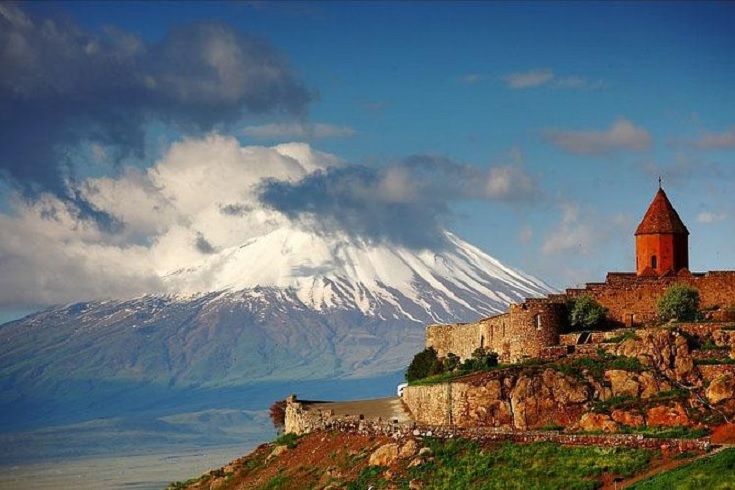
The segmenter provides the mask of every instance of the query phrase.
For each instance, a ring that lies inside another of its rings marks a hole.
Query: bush
[[[498,365],[498,354],[487,350],[482,347],[478,347],[472,354],[472,357],[466,360],[461,366],[461,371],[471,371],[487,369]]]
[[[280,432],[283,428],[285,423],[285,418],[286,400],[280,400],[273,403],[270,408],[269,415],[272,423],[275,429]]]
[[[600,325],[605,318],[606,314],[605,308],[588,295],[582,295],[573,298],[567,303],[568,313],[568,322],[573,329],[591,329]]]
[[[700,299],[698,290],[688,286],[680,284],[675,284],[668,288],[657,304],[657,313],[660,320],[665,321],[673,320],[676,321],[696,321],[700,315],[699,309]]]
[[[436,351],[433,347],[429,347],[415,355],[412,361],[405,372],[405,377],[406,381],[410,382],[428,377],[434,375],[442,373],[444,369],[443,364],[439,359]]]

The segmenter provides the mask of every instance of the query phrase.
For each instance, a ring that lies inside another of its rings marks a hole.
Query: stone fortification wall
[[[462,427],[455,425],[433,425],[414,422],[406,423],[397,423],[393,421],[371,420],[362,419],[358,416],[336,418],[308,410],[309,402],[299,402],[294,398],[288,400],[286,412],[286,433],[303,434],[318,431],[336,431],[364,435],[384,435],[399,440],[411,438],[436,437],[445,439],[461,437],[474,440],[495,441],[506,441],[518,443],[549,442],[567,445],[591,445],[607,447],[633,447],[657,449],[664,448],[673,453],[692,451],[709,451],[711,447],[710,438],[696,439],[661,439],[645,438],[641,435],[629,434],[566,434],[555,431],[519,431],[488,427]]]
[[[735,271],[714,271],[695,275],[684,271],[676,276],[654,277],[641,277],[631,273],[609,273],[605,283],[590,283],[581,289],[567,289],[566,296],[570,297],[587,294],[608,309],[608,318],[612,324],[630,326],[641,325],[656,320],[656,304],[667,288],[674,284],[683,284],[696,288],[700,294],[701,305],[703,309],[720,309],[712,314],[717,319],[728,321],[733,313],[726,310],[735,306]]]
[[[449,325],[431,325],[426,328],[426,346],[434,348],[441,358],[451,352],[459,356],[462,360],[469,358],[478,347],[482,347],[499,355],[500,363],[512,363],[540,356],[545,348],[559,343],[559,336],[565,323],[566,311],[565,305],[557,301],[545,299],[530,299],[520,305],[511,304],[509,312],[472,323]]]

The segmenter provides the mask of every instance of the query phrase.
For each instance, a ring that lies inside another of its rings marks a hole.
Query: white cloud
[[[636,126],[629,120],[621,117],[612,124],[609,129],[603,131],[589,130],[578,131],[549,129],[545,131],[545,136],[550,142],[568,152],[587,155],[598,155],[607,154],[618,150],[641,151],[649,149],[652,144],[652,139],[647,130]]]
[[[351,137],[357,133],[354,129],[347,126],[343,126],[320,123],[307,124],[293,123],[273,123],[264,125],[252,126],[248,126],[243,129],[243,134],[254,138],[269,139],[319,139],[328,138]]]
[[[235,138],[211,135],[201,139],[186,139],[171,146],[159,161],[146,171],[128,169],[116,178],[89,178],[74,190],[92,206],[111,215],[123,225],[118,232],[103,231],[91,220],[81,218],[74,205],[48,193],[31,202],[19,197],[12,202],[12,213],[0,214],[0,305],[34,305],[59,303],[104,297],[127,297],[166,290],[162,275],[201,260],[206,253],[240,244],[280,226],[286,218],[261,206],[257,199],[257,185],[268,179],[295,182],[312,172],[341,164],[336,157],[315,151],[305,144],[295,143],[269,147],[241,147]]]
[[[512,89],[520,89],[536,87],[549,83],[554,79],[554,75],[553,71],[546,69],[539,69],[526,72],[509,74],[503,77],[508,87]]]
[[[543,86],[549,86],[560,89],[593,90],[600,89],[606,87],[606,83],[602,80],[591,80],[577,75],[559,76],[549,69],[536,69],[525,72],[514,73],[506,75],[502,78],[505,82],[507,87],[511,89],[522,89],[533,88]],[[485,78],[479,75],[471,74],[466,76],[461,80],[467,83],[475,83]]]
[[[708,224],[716,222],[726,220],[726,214],[722,213],[700,212],[697,216],[697,221],[700,223]]]
[[[705,150],[714,150],[735,149],[735,126],[720,133],[709,132],[702,135],[698,138],[694,140],[685,141],[683,145]]]
[[[485,75],[474,73],[470,73],[460,77],[460,82],[471,85],[484,81],[489,78]]]

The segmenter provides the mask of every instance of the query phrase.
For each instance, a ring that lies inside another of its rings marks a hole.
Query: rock
[[[416,457],[418,458],[414,458],[407,466],[407,468],[418,467],[425,463],[421,457]]]
[[[548,368],[541,375],[527,374],[520,375],[515,386],[510,394],[510,398],[513,416],[513,424],[515,428],[525,430],[530,428],[548,425],[567,425],[578,418],[583,408],[583,404],[589,400],[591,389],[587,384],[567,376],[556,370]]]
[[[399,455],[400,458],[408,458],[414,456],[419,450],[417,442],[412,439],[410,439],[400,448]]]
[[[399,447],[397,443],[390,443],[382,446],[375,450],[371,455],[369,459],[369,465],[380,466],[389,466],[398,459]]]
[[[625,426],[637,428],[641,427],[645,425],[645,420],[642,414],[621,410],[614,410],[611,415],[612,420],[620,424]]]
[[[269,455],[267,459],[275,458],[288,451],[288,447],[285,445],[277,445]]]
[[[715,404],[725,400],[735,398],[735,378],[731,375],[725,375],[719,377],[712,381],[705,393],[707,398],[711,403]]]
[[[671,406],[665,406],[665,405],[653,407],[647,410],[646,415],[647,425],[652,427],[661,426],[687,426],[691,425],[691,421],[684,406],[677,402]]]
[[[640,397],[645,399],[656,395],[662,391],[668,391],[672,389],[671,385],[666,379],[659,380],[652,372],[646,371],[638,375],[637,381],[640,385]]]
[[[590,412],[583,414],[578,423],[579,428],[588,432],[598,432],[600,431],[608,433],[615,432],[619,429],[619,425],[614,421],[613,421],[609,415],[605,414]]]
[[[423,490],[424,486],[424,482],[418,479],[412,479],[409,483],[409,490]]]
[[[223,487],[226,482],[226,478],[216,478],[210,483],[209,488],[211,490],[216,490]]]
[[[431,449],[427,447],[422,447],[419,451],[418,453],[419,457],[431,456],[433,453]]]
[[[638,377],[637,373],[621,370],[611,370],[604,372],[605,379],[609,381],[611,385],[612,396],[625,396],[638,397],[640,385],[637,381]]]

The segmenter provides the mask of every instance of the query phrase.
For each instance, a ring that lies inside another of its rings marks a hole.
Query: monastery
[[[567,346],[560,346],[560,335],[568,332],[567,301],[576,296],[587,295],[607,309],[604,328],[639,327],[656,321],[656,307],[658,300],[672,284],[684,284],[699,290],[701,308],[710,320],[735,321],[735,271],[713,271],[693,274],[689,269],[688,231],[661,186],[635,232],[636,272],[609,272],[604,283],[587,283],[584,288],[568,289],[563,293],[541,298],[527,299],[523,304],[511,304],[508,312],[471,323],[444,325],[428,325],[426,332],[426,347],[433,347],[441,358],[451,352],[463,359],[470,357],[479,346],[497,353],[501,363],[514,363],[529,359],[554,357],[555,352]],[[580,334],[580,342],[584,342],[585,336]]]

